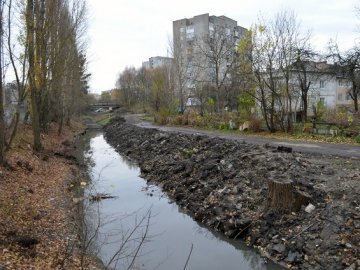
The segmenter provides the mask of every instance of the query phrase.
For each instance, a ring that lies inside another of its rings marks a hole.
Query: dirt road
[[[295,152],[304,153],[308,153],[344,157],[356,159],[360,159],[360,146],[343,144],[317,143],[309,142],[293,141],[276,139],[255,137],[256,136],[245,136],[237,134],[226,134],[222,132],[203,130],[185,127],[167,126],[161,126],[148,122],[139,120],[138,115],[127,115],[126,118],[127,122],[134,124],[140,127],[151,128],[155,128],[162,131],[173,132],[179,132],[185,134],[202,134],[211,137],[215,137],[246,142],[251,144],[262,145],[267,144],[271,146],[282,146],[291,147]]]

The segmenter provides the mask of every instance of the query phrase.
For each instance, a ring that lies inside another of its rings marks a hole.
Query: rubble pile
[[[249,245],[255,247],[265,256],[283,265],[293,269],[357,269],[360,265],[360,201],[360,172],[353,163],[360,162],[356,160],[343,160],[344,164],[350,165],[348,169],[338,169],[339,161],[332,158],[294,153],[286,149],[254,145],[200,135],[187,135],[179,133],[166,133],[153,129],[140,128],[120,121],[115,121],[105,128],[107,140],[117,151],[136,161],[140,167],[142,176],[146,180],[159,186],[183,209],[189,213],[195,220],[223,233],[230,238],[242,239]],[[269,195],[269,184],[274,182],[279,183],[290,183],[290,198],[295,204],[284,209],[274,208]]]

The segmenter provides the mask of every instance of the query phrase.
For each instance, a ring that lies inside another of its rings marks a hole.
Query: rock
[[[292,152],[292,148],[291,147],[279,146],[277,147],[277,151],[281,152],[290,153]]]
[[[288,255],[286,259],[287,261],[292,263],[298,261],[296,260],[301,260],[302,256],[299,252],[297,252],[289,251]]]
[[[305,212],[310,213],[314,210],[315,210],[315,206],[313,204],[309,203],[305,208]]]
[[[105,136],[109,143],[116,146],[116,150],[122,154],[129,153],[129,157],[140,164],[142,176],[146,181],[162,186],[172,200],[176,200],[179,207],[188,212],[198,221],[233,238],[238,238],[244,231],[247,242],[258,247],[261,251],[295,267],[301,269],[342,269],[355,261],[348,256],[354,255],[357,239],[351,232],[360,227],[358,215],[359,208],[356,197],[357,185],[353,191],[347,184],[355,178],[351,174],[346,178],[337,179],[338,175],[327,173],[332,164],[328,162],[326,157],[297,153],[291,155],[292,149],[288,147],[269,146],[264,147],[217,138],[187,134],[170,133],[124,124],[105,126]],[[291,204],[297,201],[296,207],[292,207],[284,214],[266,207],[268,188],[267,182],[271,179],[289,179],[293,183]],[[339,238],[340,232],[346,241],[340,243]],[[337,192],[339,187],[342,192]],[[349,249],[347,254],[344,249]]]
[[[343,270],[357,270],[355,263],[352,264],[348,267]]]
[[[272,249],[272,250],[276,251],[276,252],[281,254],[285,252],[286,248],[284,244],[277,244],[273,246]]]

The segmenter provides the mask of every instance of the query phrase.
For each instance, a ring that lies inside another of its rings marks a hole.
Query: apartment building
[[[247,29],[238,25],[237,21],[225,16],[210,16],[207,12],[206,14],[198,15],[191,18],[184,18],[179,20],[173,21],[173,49],[175,65],[177,65],[177,72],[179,76],[182,74],[186,92],[188,97],[192,96],[193,92],[199,85],[204,84],[210,85],[217,81],[230,78],[229,70],[234,59],[234,55],[238,42],[246,35]],[[218,61],[211,61],[212,54],[224,55],[223,59],[218,59]],[[217,45],[217,40],[225,41],[222,49]],[[220,65],[215,67],[215,62]],[[215,74],[216,69],[219,73]],[[222,52],[215,50],[223,50]],[[218,76],[217,80],[214,76]]]
[[[305,84],[309,86],[307,97],[307,116],[313,116],[314,114],[313,108],[316,107],[319,102],[329,109],[333,109],[341,107],[347,107],[350,111],[353,107],[353,102],[349,93],[351,91],[352,83],[350,79],[344,75],[342,67],[337,65],[327,63],[326,61],[321,62],[309,61],[303,61],[300,66],[298,61],[289,67],[289,85],[291,93],[291,103],[288,103],[289,99],[287,95],[282,96],[281,93],[285,86],[285,80],[282,72],[273,71],[272,76],[276,88],[263,94],[266,98],[270,98],[274,90],[278,93],[275,96],[275,110],[280,111],[286,107],[288,111],[291,108],[286,106],[290,104],[293,115],[294,122],[296,119],[304,109],[303,102],[301,98],[301,83]],[[257,104],[259,115],[261,111],[260,109],[261,105],[259,101]],[[260,98],[261,91],[258,88],[257,92]],[[264,79],[265,81],[267,78],[266,73]]]
[[[164,66],[171,67],[173,63],[173,58],[160,56],[156,56],[154,57],[150,57],[149,60],[142,63],[142,67],[149,68],[153,68],[162,67]]]

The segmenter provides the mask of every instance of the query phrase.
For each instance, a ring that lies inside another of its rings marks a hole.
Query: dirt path
[[[169,126],[161,126],[148,122],[139,120],[138,115],[126,115],[125,118],[128,122],[144,128],[155,128],[162,131],[171,132],[179,132],[185,134],[199,134],[206,135],[212,138],[216,137],[220,138],[246,142],[247,143],[259,145],[263,145],[267,144],[271,146],[282,146],[291,147],[295,152],[337,156],[356,159],[360,159],[360,146],[353,145],[320,143],[307,142],[284,140],[267,138],[263,138],[252,136],[244,136],[237,134],[226,134],[222,132],[202,130],[193,128]]]

